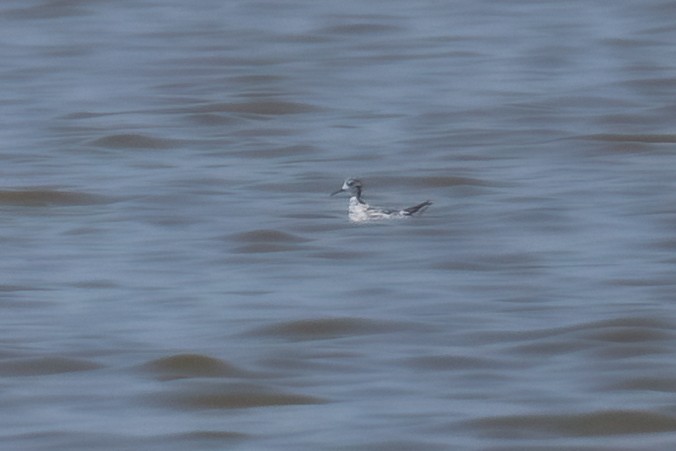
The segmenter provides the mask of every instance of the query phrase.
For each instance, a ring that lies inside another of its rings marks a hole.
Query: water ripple
[[[483,433],[496,437],[523,438],[546,437],[557,437],[564,435],[570,437],[581,437],[619,435],[660,433],[676,431],[676,416],[638,410],[610,410],[576,414],[530,415],[511,415],[495,417],[488,417],[468,422],[468,424]]]
[[[202,383],[176,387],[170,392],[153,396],[155,402],[171,408],[188,409],[240,409],[261,407],[321,404],[329,401],[318,397],[284,391],[263,385],[246,383],[218,383],[210,384]]]
[[[238,368],[232,364],[221,360],[206,356],[194,354],[178,354],[154,360],[142,366],[144,370],[149,372],[157,378],[161,380],[167,380],[191,378],[196,378],[249,377],[253,373]]]
[[[101,368],[101,365],[88,360],[76,359],[66,357],[52,356],[47,357],[10,359],[0,361],[0,374],[4,376],[31,376],[91,371]]]
[[[6,190],[0,191],[0,205],[8,205],[33,207],[56,206],[67,206],[88,205],[106,202],[106,197],[80,192],[65,191],[45,189],[25,189],[23,190]]]

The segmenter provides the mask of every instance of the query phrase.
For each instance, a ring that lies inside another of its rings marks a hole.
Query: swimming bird
[[[350,196],[348,208],[348,214],[349,220],[356,223],[376,220],[406,217],[421,213],[430,205],[433,203],[429,200],[405,209],[395,210],[384,209],[371,206],[362,199],[362,190],[363,186],[360,180],[352,178],[347,178],[340,189],[332,193],[331,196],[344,192],[349,192]]]

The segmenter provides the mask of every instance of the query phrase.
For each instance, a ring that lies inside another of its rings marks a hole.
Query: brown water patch
[[[544,415],[520,415],[492,417],[472,421],[468,423],[477,427],[490,435],[505,438],[524,438],[538,436],[558,436],[563,435],[577,437],[654,433],[676,431],[676,417],[662,414],[635,410],[608,410],[584,414]]]
[[[108,280],[89,280],[85,281],[77,282],[72,285],[79,288],[92,289],[110,289],[119,287],[119,284],[116,282]]]
[[[616,384],[611,388],[626,390],[633,390],[652,391],[670,393],[676,393],[676,378],[670,377],[639,377],[641,378],[636,378]]]
[[[626,82],[627,85],[632,86],[632,88],[644,90],[653,88],[657,90],[662,93],[670,91],[676,89],[676,77],[664,77],[662,78],[632,79]]]
[[[650,143],[676,143],[676,134],[593,134],[591,135],[582,136],[582,138],[598,141],[613,142],[627,142]]]
[[[278,148],[264,149],[254,149],[245,151],[235,152],[232,154],[244,157],[258,159],[280,158],[289,157],[307,156],[318,152],[315,147],[304,145],[293,145],[295,146],[290,146]]]
[[[450,271],[509,271],[529,269],[538,269],[540,261],[537,256],[527,253],[503,253],[501,254],[483,255],[470,260],[462,258],[431,265],[434,269]]]
[[[597,362],[610,361],[615,362],[619,359],[625,359],[660,354],[670,354],[669,344],[672,340],[672,327],[666,322],[654,318],[623,318],[585,323],[548,329],[537,329],[521,331],[506,331],[502,332],[488,331],[472,334],[475,341],[496,344],[502,348],[503,354],[522,357],[526,355],[547,356],[580,352],[586,353]]]
[[[564,354],[576,352],[589,348],[589,344],[583,340],[574,338],[566,339],[559,338],[555,339],[543,339],[528,343],[516,346],[512,349],[520,354],[529,354],[537,356],[548,355]]]
[[[639,318],[635,321],[627,320],[612,320],[589,323],[569,328],[561,328],[551,331],[552,335],[534,338],[513,347],[511,350],[520,354],[525,353],[547,355],[577,352],[581,351],[590,352],[594,359],[598,362],[609,359],[613,361],[620,359],[639,357],[650,355],[670,353],[669,343],[671,343],[673,334],[658,323],[652,325]],[[509,341],[503,336],[503,341]]]
[[[217,359],[196,354],[179,354],[154,360],[143,365],[142,368],[151,373],[160,380],[169,380],[186,378],[209,377],[207,378],[228,377],[243,377],[252,374],[240,369],[230,363]]]
[[[388,333],[401,330],[403,326],[402,324],[390,322],[369,320],[360,318],[345,317],[343,318],[328,318],[308,319],[284,322],[278,323],[258,329],[252,333],[254,335],[273,336],[296,340],[318,340],[349,336]]]
[[[229,125],[234,123],[239,120],[229,116],[212,113],[200,113],[198,114],[189,115],[189,119],[196,123],[200,125],[211,126],[218,126]]]
[[[39,288],[21,285],[16,285],[0,284],[0,292],[9,292],[26,291],[30,291],[39,290]]]
[[[258,363],[277,373],[284,371],[294,375],[301,374],[310,374],[317,375],[322,373],[335,375],[336,374],[353,374],[363,371],[363,367],[353,363],[355,358],[359,357],[359,352],[350,352],[338,351],[331,352],[327,351],[318,351],[313,353],[287,352],[281,354],[277,353],[273,355],[259,360]]]
[[[260,75],[250,75],[232,76],[229,80],[234,83],[241,83],[245,85],[258,84],[263,84],[276,83],[285,80],[285,77],[276,75]]]
[[[93,146],[115,149],[166,149],[180,146],[183,142],[179,140],[161,138],[157,138],[139,134],[116,134],[99,138],[91,142]]]
[[[215,441],[219,442],[223,441],[242,440],[250,437],[248,434],[225,431],[195,431],[187,433],[177,434],[169,437],[172,442],[179,441],[189,442],[202,441]]]
[[[236,241],[243,244],[235,250],[242,253],[262,253],[292,251],[303,248],[299,245],[310,240],[292,234],[275,230],[265,229],[260,229],[236,234],[231,237]]]
[[[302,247],[291,245],[278,244],[272,243],[256,243],[239,247],[234,251],[241,253],[253,253],[251,254],[262,253],[289,252],[298,250]]]
[[[574,328],[580,328],[613,327],[640,327],[656,329],[662,329],[669,330],[673,329],[673,324],[660,318],[644,317],[622,317],[618,318],[587,323],[577,326],[571,326]]]
[[[162,396],[156,400],[161,404],[173,407],[193,409],[235,409],[274,406],[321,404],[328,401],[316,397],[282,391],[258,385],[248,384],[201,384],[200,386],[188,388]]]
[[[305,239],[289,233],[268,229],[260,229],[246,232],[245,232],[234,235],[234,238],[238,240],[250,242],[263,242],[286,243],[297,243],[309,241],[310,240]]]
[[[441,444],[423,440],[418,441],[412,440],[389,440],[366,443],[355,446],[336,447],[335,450],[340,451],[346,451],[358,449],[360,451],[411,451],[415,450],[434,451],[447,451],[460,448],[453,447],[446,443]]]
[[[599,346],[595,349],[592,358],[599,362],[603,359],[608,359],[615,363],[618,359],[641,358],[651,355],[668,355],[672,354],[673,348],[669,346],[651,344],[645,345],[629,343],[625,344],[615,344]]]
[[[521,331],[488,332],[480,334],[482,337],[501,342],[533,341],[556,337],[568,336],[574,339],[588,339],[601,341],[634,342],[639,342],[665,339],[670,338],[669,331],[673,330],[673,325],[660,319],[647,317],[620,318],[576,324],[569,326]],[[629,331],[627,335],[622,334]]]
[[[362,35],[367,34],[377,34],[401,31],[401,27],[393,25],[373,23],[353,23],[349,24],[344,24],[332,26],[324,28],[321,32],[326,33],[334,34],[353,35],[358,34]]]
[[[68,120],[73,120],[88,119],[97,118],[109,115],[114,113],[105,113],[85,111],[81,111],[79,112],[75,112],[64,115],[62,118]]]
[[[492,368],[497,367],[495,363],[485,359],[465,356],[443,355],[430,355],[406,359],[405,363],[410,366],[423,370],[442,371]]]
[[[25,189],[23,190],[12,190],[0,191],[0,205],[29,206],[27,207],[57,206],[69,206],[88,205],[105,202],[103,197],[84,193],[43,189]]]
[[[33,376],[76,372],[89,371],[101,368],[101,365],[85,360],[76,359],[61,357],[41,357],[39,358],[28,358],[0,361],[0,375],[5,376]]]
[[[356,260],[362,258],[369,254],[362,252],[351,251],[341,250],[332,250],[328,251],[322,251],[314,253],[312,257],[320,259],[333,260]],[[313,215],[315,218],[317,217]]]
[[[193,113],[217,113],[221,112],[244,114],[271,116],[297,114],[313,112],[319,109],[309,104],[296,102],[265,100],[255,100],[257,101],[234,103],[213,103],[193,108]]]
[[[611,285],[633,287],[646,287],[669,286],[669,287],[674,285],[674,279],[670,277],[664,277],[662,278],[628,278],[614,279],[608,280],[608,284]]]
[[[616,350],[624,349],[632,355],[632,347],[638,346],[639,352],[647,352],[651,349],[659,353],[661,343],[667,343],[673,339],[673,325],[661,319],[653,318],[638,318],[621,318],[589,323],[580,326],[574,329],[576,335],[587,340],[605,344],[615,344],[620,346]]]
[[[52,430],[44,431],[40,430],[36,432],[22,433],[11,435],[3,435],[3,443],[21,444],[23,450],[105,450],[109,449],[122,450],[144,450],[175,449],[178,441],[186,450],[201,449],[206,446],[210,449],[228,449],[223,447],[238,441],[251,438],[250,435],[236,432],[207,430],[173,434],[149,435],[141,435],[120,433],[96,432],[82,432],[71,430]],[[16,449],[10,445],[2,449]]]
[[[38,5],[25,8],[10,9],[3,12],[8,18],[21,19],[50,19],[71,17],[78,16],[83,16],[89,14],[87,10],[82,7],[84,3],[78,0],[59,0],[61,1],[41,2]]]
[[[610,327],[605,329],[590,331],[588,338],[601,341],[615,343],[637,343],[669,340],[672,335],[663,331],[640,327]]]
[[[296,132],[290,129],[276,128],[268,128],[261,127],[255,128],[241,130],[232,132],[229,136],[233,136],[237,138],[242,137],[255,137],[253,138],[262,137],[284,137],[288,136],[295,135]]]

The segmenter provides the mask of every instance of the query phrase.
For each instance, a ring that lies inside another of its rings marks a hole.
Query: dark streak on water
[[[663,0],[612,3],[599,1],[313,2],[111,2],[7,0],[0,7],[3,91],[0,166],[0,370],[2,395],[0,438],[3,450],[361,449],[366,450],[640,450],[671,449],[676,441],[676,257],[676,130],[674,126],[676,71],[674,4]],[[429,198],[435,202],[422,218],[354,227],[346,218],[347,199],[327,196],[349,175],[363,178],[368,202],[386,207],[404,207]]]
[[[27,189],[0,191],[0,205],[9,205],[31,207],[62,206],[86,205],[104,202],[104,198],[100,196],[90,195],[85,193],[43,189],[39,188],[33,189]]]

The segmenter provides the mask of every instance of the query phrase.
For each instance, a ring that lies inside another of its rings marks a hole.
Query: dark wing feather
[[[426,208],[432,204],[432,202],[428,200],[428,201],[423,202],[414,206],[402,210],[403,214],[408,216],[413,215],[417,213],[422,213]]]

